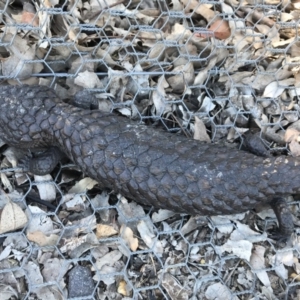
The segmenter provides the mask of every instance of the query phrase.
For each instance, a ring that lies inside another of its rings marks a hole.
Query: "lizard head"
[[[45,135],[43,131],[43,123],[48,122],[49,112],[56,104],[58,100],[57,96],[53,90],[44,86],[12,86],[7,85],[3,86],[0,86],[0,138],[9,145],[24,148],[32,148],[41,147],[48,141],[45,141]]]

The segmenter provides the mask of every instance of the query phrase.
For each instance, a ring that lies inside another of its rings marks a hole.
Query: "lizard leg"
[[[285,239],[289,238],[292,233],[293,233],[294,227],[293,217],[291,212],[290,211],[286,202],[283,198],[276,198],[272,201],[271,206],[275,213],[278,220],[279,228],[277,234],[276,232],[276,237],[280,239]]]
[[[64,156],[64,154],[56,147],[51,147],[39,154],[34,157],[28,156],[21,160],[19,166],[22,167],[23,171],[28,171],[36,175],[45,175],[51,173],[58,163]]]
[[[98,100],[93,94],[93,93],[86,90],[82,90],[82,91],[77,92],[71,100],[70,103],[72,105],[80,108],[93,110],[94,109],[98,109]]]

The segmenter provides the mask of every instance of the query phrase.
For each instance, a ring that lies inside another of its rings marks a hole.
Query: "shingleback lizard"
[[[247,152],[211,144],[204,144],[198,141],[135,123],[126,118],[115,114],[79,108],[62,102],[51,88],[43,86],[0,86],[0,138],[10,146],[34,150],[43,148],[48,149],[42,156],[31,159],[28,165],[31,172],[40,175],[50,173],[59,160],[58,149],[67,155],[83,172],[99,182],[100,187],[110,188],[129,198],[146,205],[192,214],[212,215],[241,213],[254,208],[262,202],[272,205],[279,221],[279,235],[288,237],[294,229],[291,214],[282,196],[300,193],[300,182],[299,159],[285,156],[275,157],[260,157]]]

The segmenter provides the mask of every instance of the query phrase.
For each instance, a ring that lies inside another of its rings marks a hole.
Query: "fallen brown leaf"
[[[228,21],[221,19],[217,19],[216,21],[211,24],[209,28],[206,32],[198,33],[195,34],[196,36],[204,38],[212,37],[216,37],[218,39],[223,40],[229,38],[231,34],[231,29],[230,29]]]
[[[138,239],[133,237],[133,232],[129,227],[125,227],[123,224],[120,230],[122,238],[125,240],[129,247],[132,251],[136,251],[138,247]]]
[[[285,133],[285,137],[284,138],[286,143],[289,143],[293,141],[297,140],[298,137],[300,133],[297,129],[293,128],[288,128]]]
[[[16,204],[12,202],[8,202],[4,207],[1,214],[0,221],[0,234],[4,233],[22,228],[26,225],[28,220],[27,217],[21,208],[21,207]]]
[[[97,238],[109,237],[117,234],[119,232],[112,226],[111,226],[103,224],[97,224],[96,230],[96,234]]]
[[[129,294],[128,294],[126,286],[127,286],[126,281],[122,280],[123,281],[120,281],[117,291],[124,296],[129,296]]]
[[[27,2],[25,2],[23,8],[22,17],[21,22],[27,24],[34,25],[32,26],[38,27],[39,25],[39,17],[38,17],[32,4]]]
[[[59,236],[54,234],[50,234],[50,236],[46,236],[43,232],[39,231],[34,231],[36,232],[29,232],[27,235],[28,240],[34,242],[40,246],[42,247],[44,246],[48,246],[55,245],[57,242],[59,238]]]

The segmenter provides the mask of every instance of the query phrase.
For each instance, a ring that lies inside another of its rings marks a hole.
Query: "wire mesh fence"
[[[52,86],[62,100],[66,101],[84,90],[90,90],[97,99],[97,105],[100,110],[117,113],[141,123],[166,130],[208,143],[220,143],[233,148],[240,147],[244,134],[250,130],[258,133],[269,153],[299,156],[299,60],[300,44],[298,35],[300,8],[298,1],[283,0],[207,1],[186,0],[160,1],[113,0],[67,1],[50,0],[46,1],[0,1],[1,26],[0,30],[1,78],[3,83],[13,85],[20,84]],[[6,148],[2,142],[1,202],[0,299],[243,299],[299,299],[299,242],[296,233],[283,247],[267,236],[276,225],[274,213],[269,209],[230,216],[192,216],[146,207],[109,190],[100,190],[96,182],[82,174],[76,166],[65,160],[50,175],[40,176],[18,172],[18,161],[25,153],[19,149]],[[297,223],[298,211],[297,198],[290,197],[290,207]]]

